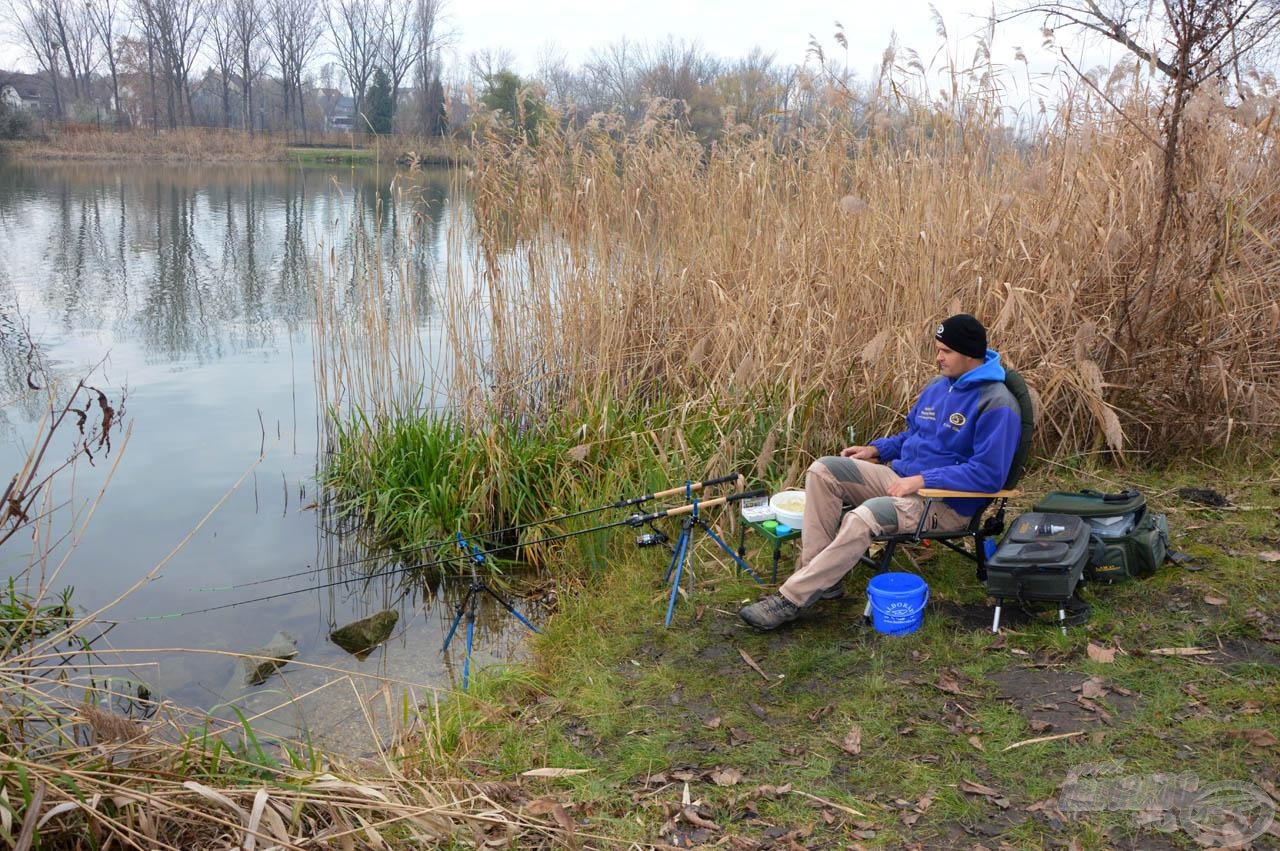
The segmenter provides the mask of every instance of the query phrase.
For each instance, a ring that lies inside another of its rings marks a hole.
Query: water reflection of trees
[[[438,261],[441,215],[448,202],[451,182],[444,174],[415,179],[375,170],[325,171],[282,167],[190,168],[15,164],[0,169],[0,230],[7,238],[0,254],[19,299],[30,300],[64,333],[101,327],[142,342],[155,359],[212,359],[233,352],[274,346],[280,332],[294,329],[314,314],[311,273],[321,243],[338,251],[354,251],[358,242],[372,245],[367,261],[382,264],[381,273],[407,274],[425,315],[432,269]]]

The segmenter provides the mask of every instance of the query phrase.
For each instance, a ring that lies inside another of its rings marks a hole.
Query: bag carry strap
[[[1082,489],[1080,493],[1089,497],[1100,498],[1105,502],[1127,502],[1141,495],[1138,491],[1131,489],[1127,489],[1119,493],[1111,494],[1104,493],[1093,489]]]

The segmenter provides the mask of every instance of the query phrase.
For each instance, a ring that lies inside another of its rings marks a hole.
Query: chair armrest
[[[934,488],[922,488],[915,493],[926,498],[985,498],[990,499],[1015,497],[1021,493],[1017,490],[1003,490],[986,493]]]

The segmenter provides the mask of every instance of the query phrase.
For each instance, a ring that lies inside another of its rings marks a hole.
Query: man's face
[[[982,363],[981,360],[966,356],[952,350],[935,339],[935,363],[940,373],[948,378],[954,379],[959,377]]]

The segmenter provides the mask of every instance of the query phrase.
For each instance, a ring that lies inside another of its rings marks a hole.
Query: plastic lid
[[[788,534],[792,531],[792,527],[784,523],[777,523],[774,529],[775,534],[780,536]]]

